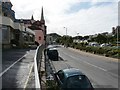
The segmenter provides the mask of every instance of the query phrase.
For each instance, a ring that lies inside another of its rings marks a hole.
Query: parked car
[[[47,54],[49,59],[52,60],[57,61],[59,56],[58,51],[56,48],[50,48],[48,49],[47,50]]]
[[[94,90],[92,85],[90,81],[87,77],[87,76],[82,73],[79,69],[73,68],[69,68],[71,69],[66,69],[60,70],[56,73],[54,74],[55,76],[56,82],[57,80],[58,85],[61,90]]]

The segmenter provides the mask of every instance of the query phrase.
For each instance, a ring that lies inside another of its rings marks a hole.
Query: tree
[[[70,36],[63,36],[59,38],[55,41],[58,43],[68,46],[71,46],[69,45],[73,43],[73,38]]]
[[[105,35],[99,34],[98,35],[96,38],[94,38],[96,42],[100,43],[98,44],[107,43],[107,37]]]
[[[107,43],[107,37],[103,35],[99,34],[98,33],[97,39],[98,43],[101,43],[99,44],[103,43]]]
[[[89,39],[89,36],[84,36],[83,39],[85,40]]]
[[[77,39],[82,40],[84,38],[81,36],[76,36],[74,37],[73,38],[73,39]]]

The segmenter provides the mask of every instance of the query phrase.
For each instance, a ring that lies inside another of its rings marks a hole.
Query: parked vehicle
[[[58,59],[58,55],[59,57],[58,52],[56,48],[50,48],[48,49],[47,50],[47,54],[49,59],[52,60],[57,61]]]
[[[112,46],[110,45],[112,44],[105,43],[101,44],[100,47]]]
[[[70,68],[70,69],[59,70],[58,72],[54,74],[55,76],[56,82],[57,80],[58,86],[59,86],[61,90],[94,90],[92,85],[90,81],[87,77],[87,76],[82,73],[79,69],[74,68]]]

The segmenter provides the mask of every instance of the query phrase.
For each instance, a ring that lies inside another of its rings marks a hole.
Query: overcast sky
[[[40,20],[41,14],[41,8],[43,5],[44,11],[44,15],[47,27],[47,33],[57,33],[61,35],[65,35],[66,33],[65,26],[67,29],[67,34],[72,36],[76,36],[78,32],[81,36],[90,35],[101,33],[104,32],[112,32],[112,27],[115,26],[115,28],[118,24],[118,0],[9,0],[11,1],[13,5],[13,9],[15,12],[15,16],[20,19],[21,18],[26,19],[24,18],[30,19],[33,13],[33,15],[35,20]]]

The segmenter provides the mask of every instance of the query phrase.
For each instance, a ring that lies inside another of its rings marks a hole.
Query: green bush
[[[90,47],[86,47],[86,52],[92,52],[92,48]]]
[[[96,49],[96,53],[99,54],[104,54],[104,50],[105,51],[103,48],[99,47]]]
[[[119,48],[107,47],[99,47],[87,46],[83,45],[80,43],[73,43],[72,42],[71,47],[82,50],[83,51],[90,52],[96,54],[104,55],[108,57],[111,57],[120,58],[120,49]]]

